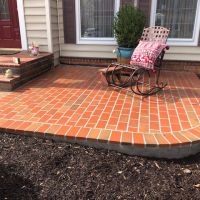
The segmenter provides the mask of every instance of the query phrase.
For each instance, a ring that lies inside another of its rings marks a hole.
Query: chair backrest
[[[144,28],[142,35],[140,40],[145,41],[153,41],[163,43],[165,44],[167,40],[169,33],[170,30],[166,28],[159,26],[156,26],[152,27]]]

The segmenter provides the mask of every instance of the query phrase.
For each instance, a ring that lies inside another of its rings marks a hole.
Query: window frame
[[[167,43],[168,44],[172,46],[198,46],[199,33],[200,29],[200,0],[197,0],[196,15],[194,23],[193,36],[191,39],[179,38],[168,38]],[[151,26],[155,26],[155,20],[157,4],[157,0],[152,0],[151,11],[150,24]]]
[[[87,38],[81,37],[81,23],[80,6],[80,1],[82,0],[75,0],[75,9],[76,15],[75,13],[76,19],[76,43],[79,44],[90,44],[107,45],[115,45],[117,44],[115,38],[116,37],[108,38],[103,38],[91,37]],[[120,0],[115,0],[115,15],[117,11],[118,12],[120,5]]]

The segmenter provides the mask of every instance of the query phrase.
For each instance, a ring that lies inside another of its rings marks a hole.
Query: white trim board
[[[28,48],[27,39],[26,28],[25,24],[24,9],[24,5],[23,0],[17,0],[17,8],[18,12],[19,24],[20,31],[21,43],[21,49],[23,50],[27,50]]]

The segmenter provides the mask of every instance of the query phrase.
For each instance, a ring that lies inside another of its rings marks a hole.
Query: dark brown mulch
[[[67,199],[71,200],[76,199],[96,199],[100,200],[127,199],[147,199],[151,200],[156,199],[175,199],[194,200],[200,198],[200,189],[197,184],[200,184],[200,154],[186,159],[169,161],[170,160],[158,160],[124,155],[113,151],[99,150],[93,148],[85,147],[47,140],[29,137],[0,134],[0,199],[19,200],[42,200],[49,199],[61,200]]]

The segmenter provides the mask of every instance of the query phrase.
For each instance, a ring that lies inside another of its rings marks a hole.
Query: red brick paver
[[[168,82],[168,85],[162,93],[146,98],[132,94],[128,92],[108,87],[100,81],[100,76],[97,68],[93,67],[60,66],[47,74],[40,77],[12,92],[6,94],[0,91],[0,126],[1,130],[9,132],[20,132],[39,133],[57,136],[67,139],[72,139],[76,141],[89,141],[102,142],[115,145],[117,144],[134,146],[135,145],[141,148],[152,147],[156,146],[160,148],[168,146],[170,148],[174,146],[200,144],[200,81],[195,74],[187,72],[162,72],[161,79]]]

